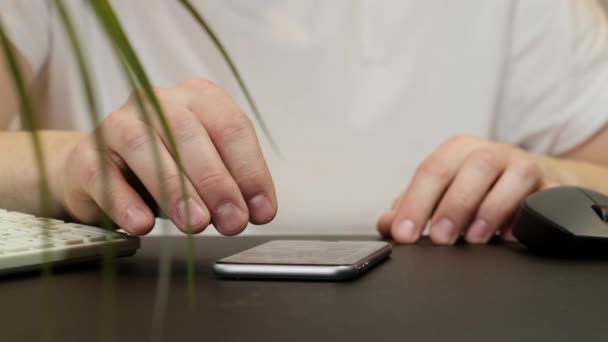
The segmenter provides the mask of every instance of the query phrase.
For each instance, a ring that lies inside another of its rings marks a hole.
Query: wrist
[[[54,217],[63,218],[70,218],[66,206],[66,171],[69,162],[70,156],[77,145],[87,137],[87,134],[80,132],[70,131],[68,132],[62,132],[61,137],[54,140],[47,154],[47,159],[49,183],[49,189],[53,208],[52,212]]]
[[[541,154],[534,154],[533,152],[532,156],[537,162],[543,175],[543,179],[545,183],[550,183],[562,185],[581,186],[582,184],[579,175],[568,165],[572,162],[560,158]]]

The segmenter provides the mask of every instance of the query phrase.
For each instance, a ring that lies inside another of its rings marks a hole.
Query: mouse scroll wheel
[[[608,222],[608,206],[604,205],[593,205],[592,207],[594,211],[598,214],[603,221]]]

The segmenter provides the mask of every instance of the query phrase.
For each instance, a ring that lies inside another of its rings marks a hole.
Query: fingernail
[[[127,220],[126,226],[122,227],[127,231],[132,234],[138,235],[148,233],[154,223],[152,214],[147,208],[143,208],[138,206],[134,206],[126,209],[125,215]]]
[[[485,220],[481,219],[477,219],[470,227],[467,233],[467,241],[474,243],[486,243],[489,238],[488,233],[489,225]]]
[[[149,216],[149,215],[148,211],[147,211],[142,208],[138,206],[133,206],[126,209],[126,217],[131,226],[136,226],[142,223],[143,222],[148,220]]]
[[[251,218],[253,222],[260,223],[267,223],[273,218],[274,214],[274,210],[270,201],[267,196],[260,194],[250,199],[248,203],[250,211]]]
[[[394,235],[394,239],[401,242],[414,242],[416,239],[415,225],[413,221],[409,219],[405,219],[399,223],[396,227],[396,231]]]
[[[224,234],[233,235],[239,233],[244,223],[244,215],[243,211],[231,202],[228,202],[223,204],[215,210],[213,220],[215,225],[218,230]]]
[[[453,222],[447,218],[443,218],[428,229],[433,234],[435,238],[435,242],[442,244],[451,244],[455,243],[456,239],[458,238],[456,228]]]
[[[207,214],[201,206],[191,198],[186,199],[188,200],[182,200],[177,207],[176,213],[177,218],[180,222],[180,228],[184,229],[188,229],[187,212],[187,206],[189,206],[190,222],[191,228],[197,228],[206,223],[207,219]]]

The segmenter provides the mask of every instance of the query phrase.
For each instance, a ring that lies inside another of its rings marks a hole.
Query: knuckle
[[[118,127],[116,129],[118,135],[118,139],[117,143],[128,151],[137,152],[141,151],[145,146],[151,143],[152,138],[145,124],[134,121],[128,123],[124,123]]]
[[[158,102],[162,110],[166,113],[168,108],[170,108],[180,101],[179,92],[175,92],[173,88],[165,88],[154,86],[152,88],[152,93]],[[156,119],[155,110],[151,99],[144,95],[141,97],[144,102],[144,104],[148,109],[148,114],[153,122]],[[138,114],[143,116],[143,113]]]
[[[420,164],[416,170],[416,174],[421,177],[429,178],[435,181],[441,182],[448,181],[451,176],[449,170],[442,161],[437,158],[433,157],[429,157]]]
[[[168,119],[172,132],[176,140],[180,142],[192,141],[197,137],[199,132],[197,129],[199,126],[197,119],[194,114],[183,111],[179,111],[171,114]]]
[[[174,88],[168,88],[154,87],[153,90],[154,95],[158,101],[163,111],[167,113],[168,108],[171,108],[175,106],[179,106],[182,100],[183,94],[182,94]],[[150,112],[152,114],[156,112],[152,109]],[[152,117],[156,117],[156,115],[152,115]]]
[[[467,158],[467,162],[474,164],[475,166],[484,170],[489,171],[496,170],[500,168],[500,160],[498,156],[497,156],[489,150],[485,149],[479,149],[470,153]]]
[[[224,143],[233,140],[238,140],[251,134],[253,130],[252,124],[248,117],[241,113],[233,114],[231,118],[224,121],[224,122],[219,129],[219,136],[218,138],[220,143]]]
[[[218,170],[216,171],[211,171],[204,174],[194,181],[194,185],[197,189],[202,190],[218,188],[223,187],[227,184],[228,178],[224,172]]]
[[[467,213],[477,209],[477,202],[475,198],[469,194],[463,191],[456,191],[451,194],[446,203],[448,208],[450,208],[456,212],[461,212],[463,211]]]
[[[536,162],[529,158],[524,157],[516,159],[512,162],[512,166],[517,173],[519,175],[525,179],[535,179],[541,177],[541,172],[540,168]]]
[[[469,134],[457,134],[447,139],[446,144],[451,145],[458,145],[467,144],[473,141],[477,140],[477,138]]]
[[[152,89],[153,93],[158,97],[162,97],[166,95],[168,90],[167,88],[157,87],[159,86],[153,86]]]
[[[112,112],[106,116],[101,125],[102,128],[106,127],[109,129],[114,129],[120,126],[120,125],[124,119],[124,114],[119,111],[114,111],[116,112]]]
[[[182,193],[181,188],[181,179],[182,175],[176,172],[174,173],[170,173],[166,175],[161,179],[160,183],[161,189],[165,190],[169,197],[169,201],[172,203],[176,203],[183,198],[185,194]]]
[[[200,77],[196,78],[195,78],[184,81],[181,85],[188,88],[198,89],[202,89],[215,88],[216,86],[213,82],[205,78]]]
[[[133,106],[137,104],[138,100],[142,100],[145,102],[146,95],[145,97],[143,90],[133,90],[129,95],[126,102],[124,103],[123,108],[130,106]],[[166,89],[156,86],[152,86],[152,93],[158,98],[159,98],[163,97],[166,91]]]
[[[265,169],[261,168],[242,167],[241,169],[237,169],[234,173],[239,175],[235,180],[239,187],[243,188],[247,188],[253,184],[265,184],[267,177],[267,173]]]

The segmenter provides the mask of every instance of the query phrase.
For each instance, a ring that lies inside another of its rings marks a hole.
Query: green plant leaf
[[[181,192],[187,197],[184,169],[174,137],[167,120],[166,116],[150,82],[115,13],[109,3],[105,0],[91,0],[89,3],[111,42],[124,70],[126,76],[134,90],[135,99],[144,120],[151,129],[151,121],[147,114],[146,106],[141,95],[145,95],[147,101],[152,107],[160,123],[179,171]],[[170,247],[166,238],[161,248],[161,255],[159,261],[159,270],[153,327],[153,339],[160,339],[163,319],[167,303],[171,265],[170,261],[171,255]],[[191,248],[188,252],[188,279],[191,307],[194,308],[195,299],[194,294],[194,253]],[[190,209],[187,204],[186,212],[188,232],[191,232]],[[189,246],[193,246],[191,234],[188,234]],[[160,163],[156,163],[158,171],[162,171]],[[163,179],[162,174],[159,174],[159,179]],[[151,130],[148,134],[155,134]],[[160,195],[164,199],[167,195]]]
[[[179,0],[180,2],[209,37],[220,53],[230,69],[246,99],[251,109],[254,116],[258,122],[263,133],[266,135],[271,146],[275,151],[280,158],[282,156],[278,145],[271,134],[268,127],[259,111],[257,106],[236,65],[216,33],[214,31],[198,10],[191,4],[189,0]]]
[[[35,109],[30,100],[24,78],[17,61],[17,57],[5,32],[3,25],[0,22],[0,44],[9,69],[10,74],[13,79],[16,92],[19,98],[21,119],[24,124],[26,129],[31,133],[36,162],[38,167],[38,174],[40,178],[41,208],[43,215],[47,216],[50,212],[50,193],[47,174],[47,168],[43,153],[39,132],[39,126]]]
[[[40,210],[43,217],[49,217],[51,210],[50,190],[48,180],[47,168],[39,132],[38,116],[30,99],[25,81],[21,70],[18,64],[18,59],[6,34],[3,23],[0,20],[0,44],[10,74],[13,80],[13,84],[17,95],[19,99],[21,120],[25,124],[25,128],[29,131],[33,145],[35,159],[38,169],[38,174],[40,185]],[[42,255],[43,265],[42,269],[43,291],[43,306],[42,310],[44,319],[41,331],[41,340],[50,340],[52,335],[51,328],[51,296],[50,292],[51,280],[51,266],[48,262],[48,254],[45,250]]]
[[[83,50],[71,17],[63,1],[64,0],[55,0],[55,4],[68,39],[78,67],[82,86],[85,92],[85,97],[89,115],[89,119],[93,126],[97,126],[101,120],[89,70],[87,66]],[[115,283],[115,267],[112,244],[108,243],[103,246],[102,267],[102,303],[104,340],[109,341],[114,339],[114,331],[112,323],[113,299]],[[107,165],[104,161],[103,152],[99,152],[98,158],[99,166],[101,173],[101,182],[104,189],[109,187],[109,174]],[[93,132],[97,151],[106,151],[106,146],[104,139],[103,129],[101,126]],[[104,192],[101,207],[106,208],[112,208],[112,200],[108,192]],[[111,230],[112,226],[111,220],[106,214],[102,215],[101,227],[107,230]]]

